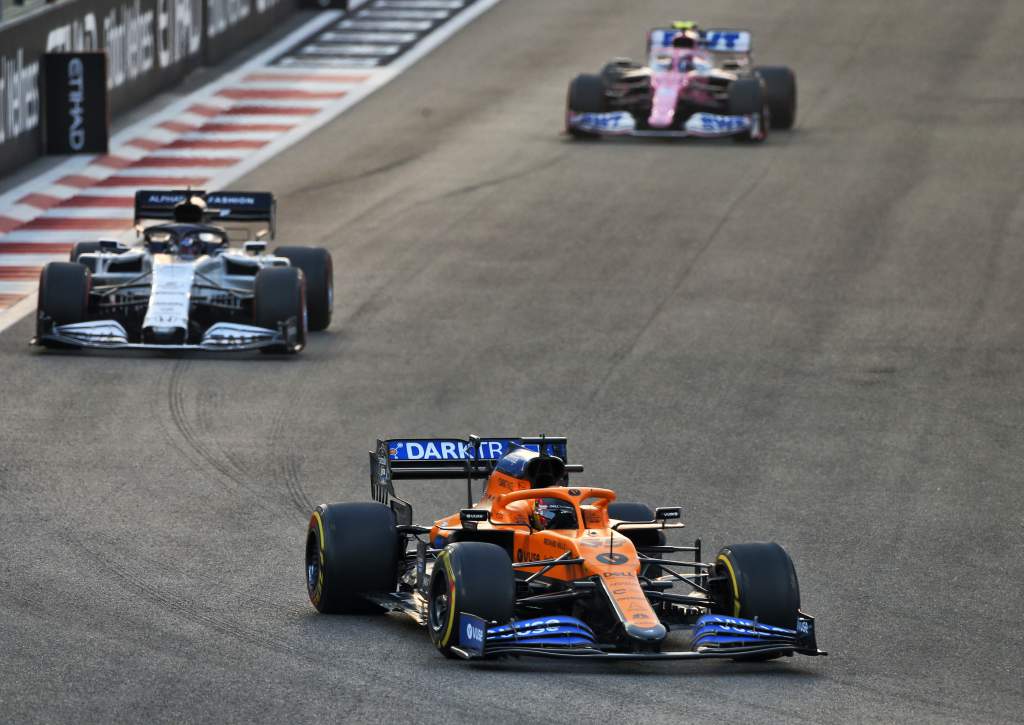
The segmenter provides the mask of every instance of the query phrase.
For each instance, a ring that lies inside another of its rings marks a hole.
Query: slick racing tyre
[[[597,135],[571,127],[569,123],[569,116],[574,113],[601,113],[607,110],[604,81],[600,75],[580,74],[569,85],[567,100],[566,121],[566,131],[575,138],[596,138]]]
[[[642,69],[642,64],[635,62],[628,58],[616,58],[606,64],[602,70],[600,75],[605,83],[613,82],[619,79],[624,72]]]
[[[326,330],[331,321],[333,305],[333,263],[331,253],[323,248],[315,247],[285,246],[275,250],[274,255],[289,259],[292,266],[302,270],[306,283],[306,300],[309,318],[309,330],[314,331]]]
[[[791,129],[795,122],[797,103],[797,88],[795,74],[790,68],[782,66],[763,66],[755,68],[755,74],[763,79],[765,101],[769,108],[771,129]]]
[[[257,273],[254,284],[253,316],[255,326],[276,330],[280,329],[282,324],[291,325],[296,328],[295,339],[288,344],[264,348],[260,348],[261,352],[273,353],[277,352],[296,353],[305,347],[308,323],[305,295],[305,280],[301,270],[294,267],[263,268]]]
[[[515,580],[510,558],[503,548],[494,544],[482,542],[459,542],[446,547],[436,558],[430,579],[428,594],[428,627],[431,639],[440,652],[447,657],[455,656],[451,649],[459,643],[459,613],[476,615],[488,622],[507,623],[513,616],[515,597]]]
[[[89,296],[91,288],[91,273],[85,266],[76,263],[62,262],[50,262],[43,269],[40,276],[37,311],[37,337],[50,332],[50,322],[56,326],[87,321]]]
[[[311,516],[306,539],[305,558],[307,591],[311,602],[319,612],[329,614],[373,611],[375,607],[362,596],[369,593],[394,591],[396,587],[400,544],[392,510],[379,502],[324,504],[318,506]]]
[[[624,502],[613,502],[608,505],[608,516],[612,519],[631,522],[649,522],[654,520],[654,513],[647,504]],[[652,546],[663,546],[666,542],[665,534],[661,531],[653,530],[622,531],[638,550]],[[654,579],[662,575],[662,570],[659,566],[643,565],[641,575]]]
[[[761,111],[764,105],[764,95],[761,81],[756,78],[741,78],[731,83],[728,88],[728,114],[733,115],[746,115]]]
[[[716,613],[759,621],[763,623],[795,630],[800,603],[799,586],[794,566],[787,552],[780,545],[774,543],[752,543],[729,546],[720,550],[715,563],[715,576],[722,577],[721,585],[716,592]]]
[[[759,122],[759,128],[732,136],[734,140],[740,142],[761,142],[766,140],[769,122],[762,81],[758,78],[741,78],[731,83],[728,89],[728,114],[733,115],[755,115]]]
[[[93,241],[76,242],[70,251],[69,262],[79,262],[79,257],[83,254],[89,254],[98,252],[101,248],[99,242]]]

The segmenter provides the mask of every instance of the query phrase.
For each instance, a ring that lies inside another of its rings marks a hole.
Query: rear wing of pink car
[[[749,30],[724,28],[699,29],[702,45],[704,49],[714,54],[716,65],[726,68],[736,68],[749,65],[752,46],[752,34]],[[670,48],[681,30],[673,27],[659,27],[648,31],[648,45],[649,53],[653,53],[662,48]]]

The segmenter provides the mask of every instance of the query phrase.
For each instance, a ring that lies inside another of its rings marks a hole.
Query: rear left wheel
[[[100,251],[101,247],[100,243],[95,241],[86,241],[82,242],[76,242],[72,248],[69,257],[69,262],[78,262],[81,255],[95,253]]]
[[[307,593],[312,604],[321,613],[343,613],[364,612],[375,607],[364,598],[366,594],[392,591],[396,588],[400,545],[393,512],[388,506],[374,502],[322,504],[313,512],[308,527],[305,554]]]

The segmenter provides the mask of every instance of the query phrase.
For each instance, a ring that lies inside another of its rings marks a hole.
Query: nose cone
[[[678,82],[671,79],[662,79],[654,88],[651,111],[648,120],[648,125],[653,128],[668,128],[674,123],[679,96]]]
[[[651,643],[663,641],[667,635],[667,630],[660,622],[648,628],[634,623],[626,623],[625,630],[628,636],[636,640],[646,643]]]
[[[653,109],[647,124],[653,128],[667,128],[673,124],[675,115],[675,108],[669,108]]]

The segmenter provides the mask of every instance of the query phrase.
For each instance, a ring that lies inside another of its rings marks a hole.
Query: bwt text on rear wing
[[[497,461],[515,448],[525,448],[567,460],[567,439],[563,437],[540,436],[536,437],[484,437],[470,436],[466,439],[450,438],[412,438],[377,440],[376,451],[369,452],[371,487],[373,500],[386,504],[396,499],[393,481],[398,480],[466,480],[471,506],[472,502],[471,481],[485,479],[491,474]],[[566,472],[582,472],[582,465],[566,465]]]
[[[705,49],[717,53],[751,53],[752,34],[748,30],[724,28],[709,28],[699,30],[702,45]],[[676,28],[660,27],[649,31],[649,40],[651,49],[670,47],[674,39],[680,31]]]
[[[201,190],[141,190],[136,192],[134,204],[134,221],[137,228],[142,220],[159,221],[174,221],[174,207],[190,198],[199,197],[206,203],[205,222],[219,226],[237,225],[242,223],[261,222],[266,224],[266,228],[259,230],[258,236],[274,237],[276,233],[276,200],[271,192],[225,191],[208,192]]]

